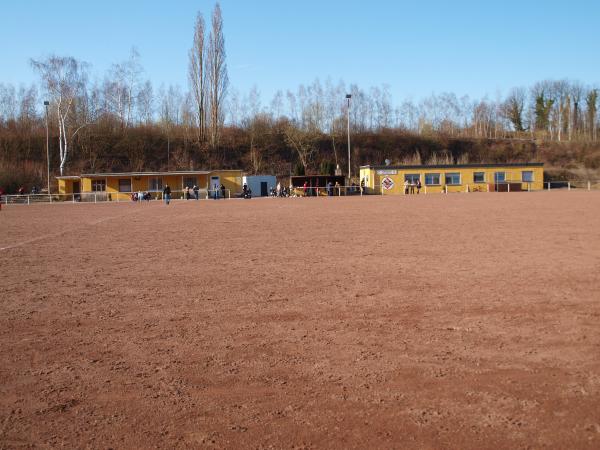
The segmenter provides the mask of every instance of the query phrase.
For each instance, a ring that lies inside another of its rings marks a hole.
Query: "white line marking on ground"
[[[0,251],[3,251],[21,247],[32,243],[51,238],[57,237],[73,232],[83,229],[89,226],[94,226],[112,219],[125,216],[142,210],[136,208],[136,209],[120,216],[112,216],[101,218],[91,222],[88,222],[81,226],[73,229],[65,230],[60,232],[39,236],[35,238],[24,241],[17,243],[4,247],[0,247]]]

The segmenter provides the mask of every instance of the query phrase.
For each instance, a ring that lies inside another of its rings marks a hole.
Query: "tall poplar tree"
[[[210,111],[209,117],[210,143],[213,148],[217,147],[219,143],[221,129],[224,121],[224,104],[228,86],[228,77],[226,61],[225,42],[223,32],[223,22],[220,4],[217,2],[213,11],[212,18],[212,28],[209,37],[207,56],[207,74]]]

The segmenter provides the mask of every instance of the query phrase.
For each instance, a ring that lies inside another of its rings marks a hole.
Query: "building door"
[[[80,191],[81,193],[80,181],[76,181],[74,182],[73,183],[73,188],[74,200],[76,201],[80,201],[81,199]]]
[[[218,176],[211,176],[210,179],[210,183],[209,187],[210,195],[214,197],[218,197],[220,190],[220,177]],[[216,188],[216,193],[215,191]]]
[[[261,196],[268,196],[268,183],[266,182],[261,182]]]

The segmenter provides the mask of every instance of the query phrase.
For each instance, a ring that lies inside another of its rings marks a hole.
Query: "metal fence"
[[[26,205],[44,203],[97,203],[110,202],[123,203],[159,201],[165,200],[162,192],[119,192],[115,193],[107,192],[87,192],[85,193],[57,194],[34,194],[12,195],[1,195],[0,200],[1,204],[17,204]],[[227,199],[231,199],[231,189],[222,190],[199,190],[197,199],[193,190],[187,199],[186,194],[183,190],[171,191],[171,200],[190,200]],[[146,198],[142,198],[144,194],[148,194]]]
[[[148,196],[146,199],[138,199],[139,192],[92,192],[88,193],[1,195],[0,203],[26,205],[44,203],[98,203],[111,202],[122,203],[160,201],[164,200],[162,192],[147,192]],[[294,187],[288,190],[287,197],[357,196],[374,195],[404,195],[418,192],[415,186],[406,193],[403,185],[400,194],[392,192],[382,185],[364,188],[354,185],[349,186],[317,187]],[[511,192],[515,190],[515,185],[520,185],[519,191],[533,191],[531,183],[516,183],[508,182],[489,184],[469,184],[437,186],[433,189],[424,184],[420,189],[420,193],[424,194],[437,193],[446,193],[463,192],[467,193],[478,192]],[[600,181],[574,181],[549,181],[543,183],[543,189],[547,191],[558,190],[584,190],[588,191],[600,190]],[[198,200],[227,199],[232,199],[232,191],[228,189],[209,190],[204,189],[198,191]],[[196,194],[192,191],[187,199],[184,190],[176,190],[171,192],[171,200],[196,200]],[[241,196],[241,193],[233,193],[233,196]]]

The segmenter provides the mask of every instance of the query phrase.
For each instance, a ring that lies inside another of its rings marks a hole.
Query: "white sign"
[[[379,175],[397,175],[397,170],[387,169],[389,170],[378,170],[375,172]]]
[[[394,182],[390,177],[386,177],[382,179],[382,187],[387,190],[389,190],[393,188],[395,183]]]

